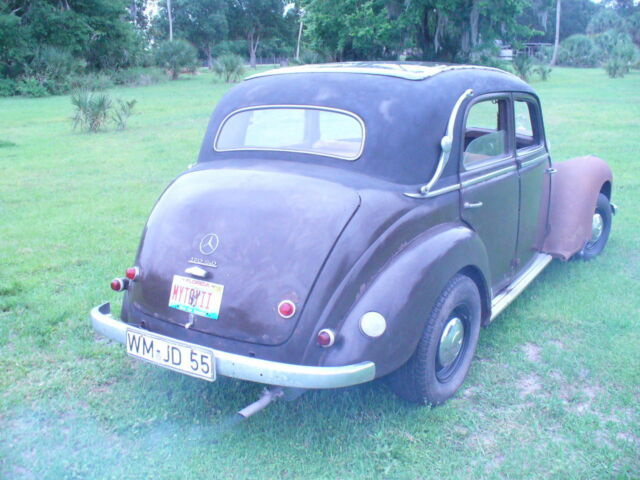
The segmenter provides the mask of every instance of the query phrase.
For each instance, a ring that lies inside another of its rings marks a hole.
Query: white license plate
[[[169,307],[197,315],[214,319],[218,319],[224,287],[222,285],[182,276],[174,275],[169,298]]]
[[[128,354],[139,359],[192,376],[212,381],[216,380],[215,361],[213,353],[209,349],[136,329],[128,328],[126,332],[126,350]]]

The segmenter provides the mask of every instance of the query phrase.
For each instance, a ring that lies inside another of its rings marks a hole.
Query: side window
[[[463,165],[467,168],[472,168],[477,164],[505,156],[508,152],[508,146],[507,127],[508,123],[507,110],[508,103],[506,99],[489,99],[474,104],[468,113],[465,125]]]
[[[514,103],[515,128],[516,140],[516,148],[519,150],[535,146],[540,144],[540,136],[536,121],[536,108],[533,103],[525,100],[516,100]]]

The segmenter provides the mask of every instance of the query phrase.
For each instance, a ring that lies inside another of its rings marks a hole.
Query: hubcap
[[[589,243],[593,245],[599,240],[602,234],[604,223],[602,215],[599,213],[594,213],[592,220],[592,233],[591,238]]]
[[[457,358],[462,348],[464,336],[464,323],[457,317],[453,317],[448,321],[443,330],[440,340],[438,352],[438,360],[443,370],[452,365]]]

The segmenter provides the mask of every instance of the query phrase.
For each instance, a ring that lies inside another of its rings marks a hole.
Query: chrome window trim
[[[464,164],[464,159],[463,157],[463,162],[464,172],[471,172],[476,171],[480,169],[490,167],[508,161],[514,161],[514,156],[510,154],[506,154],[494,157],[490,157],[487,159],[468,166]],[[462,156],[464,157],[464,151]]]
[[[520,164],[520,168],[525,168],[530,166],[541,162],[548,158],[548,154],[546,152],[542,154],[528,160],[522,161]]]
[[[530,157],[537,155],[547,154],[543,144],[538,144],[534,146],[525,147],[517,150],[517,157],[521,158],[525,158]]]
[[[295,153],[299,153],[338,159],[349,161],[357,161],[362,155],[366,140],[366,129],[365,124],[361,117],[354,113],[346,110],[336,108],[313,105],[294,105],[278,104],[276,105],[259,105],[241,108],[233,111],[227,115],[225,117],[220,124],[213,142],[213,149],[217,152],[244,151],[269,151]],[[347,157],[303,150],[271,148],[244,148],[222,149],[217,149],[217,143],[222,130],[227,121],[233,116],[246,111],[257,110],[265,110],[267,109],[286,109],[315,110],[332,112],[346,115],[354,119],[359,123],[362,133],[362,137],[357,155],[353,157]]]
[[[508,173],[513,172],[517,170],[517,165],[511,165],[473,178],[461,182],[461,187],[463,188],[483,182]]]

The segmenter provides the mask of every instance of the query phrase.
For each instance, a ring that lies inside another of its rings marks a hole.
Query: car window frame
[[[519,157],[530,155],[546,146],[546,139],[542,119],[541,107],[538,98],[533,95],[522,92],[514,92],[512,95],[512,102],[511,113],[513,120],[513,140],[515,154]],[[517,144],[515,124],[515,106],[517,101],[523,101],[533,106],[533,112],[529,108],[530,117],[535,141],[534,145],[529,146],[518,149]],[[535,137],[537,133],[538,137],[536,141]]]
[[[281,104],[271,104],[269,105],[257,105],[236,109],[225,116],[218,126],[216,134],[214,138],[212,147],[215,152],[254,152],[258,151],[295,153],[309,155],[338,159],[349,162],[354,162],[361,158],[365,148],[367,134],[365,122],[360,116],[350,111],[336,108],[313,105],[297,104],[299,105]],[[362,134],[359,150],[355,156],[349,157],[305,150],[270,148],[243,148],[221,149],[217,148],[219,137],[227,121],[235,115],[246,111],[259,110],[266,110],[268,109],[287,109],[314,110],[337,113],[346,115],[356,120],[360,126]]]
[[[466,105],[462,119],[461,128],[458,140],[459,152],[459,164],[461,172],[469,172],[477,170],[481,170],[510,161],[515,161],[515,136],[514,117],[513,98],[511,92],[491,92],[493,93],[484,94],[474,98]],[[464,160],[465,148],[465,137],[468,115],[472,108],[478,103],[497,99],[506,101],[506,118],[507,131],[505,135],[506,153],[500,156],[492,157],[486,160],[467,165]]]

